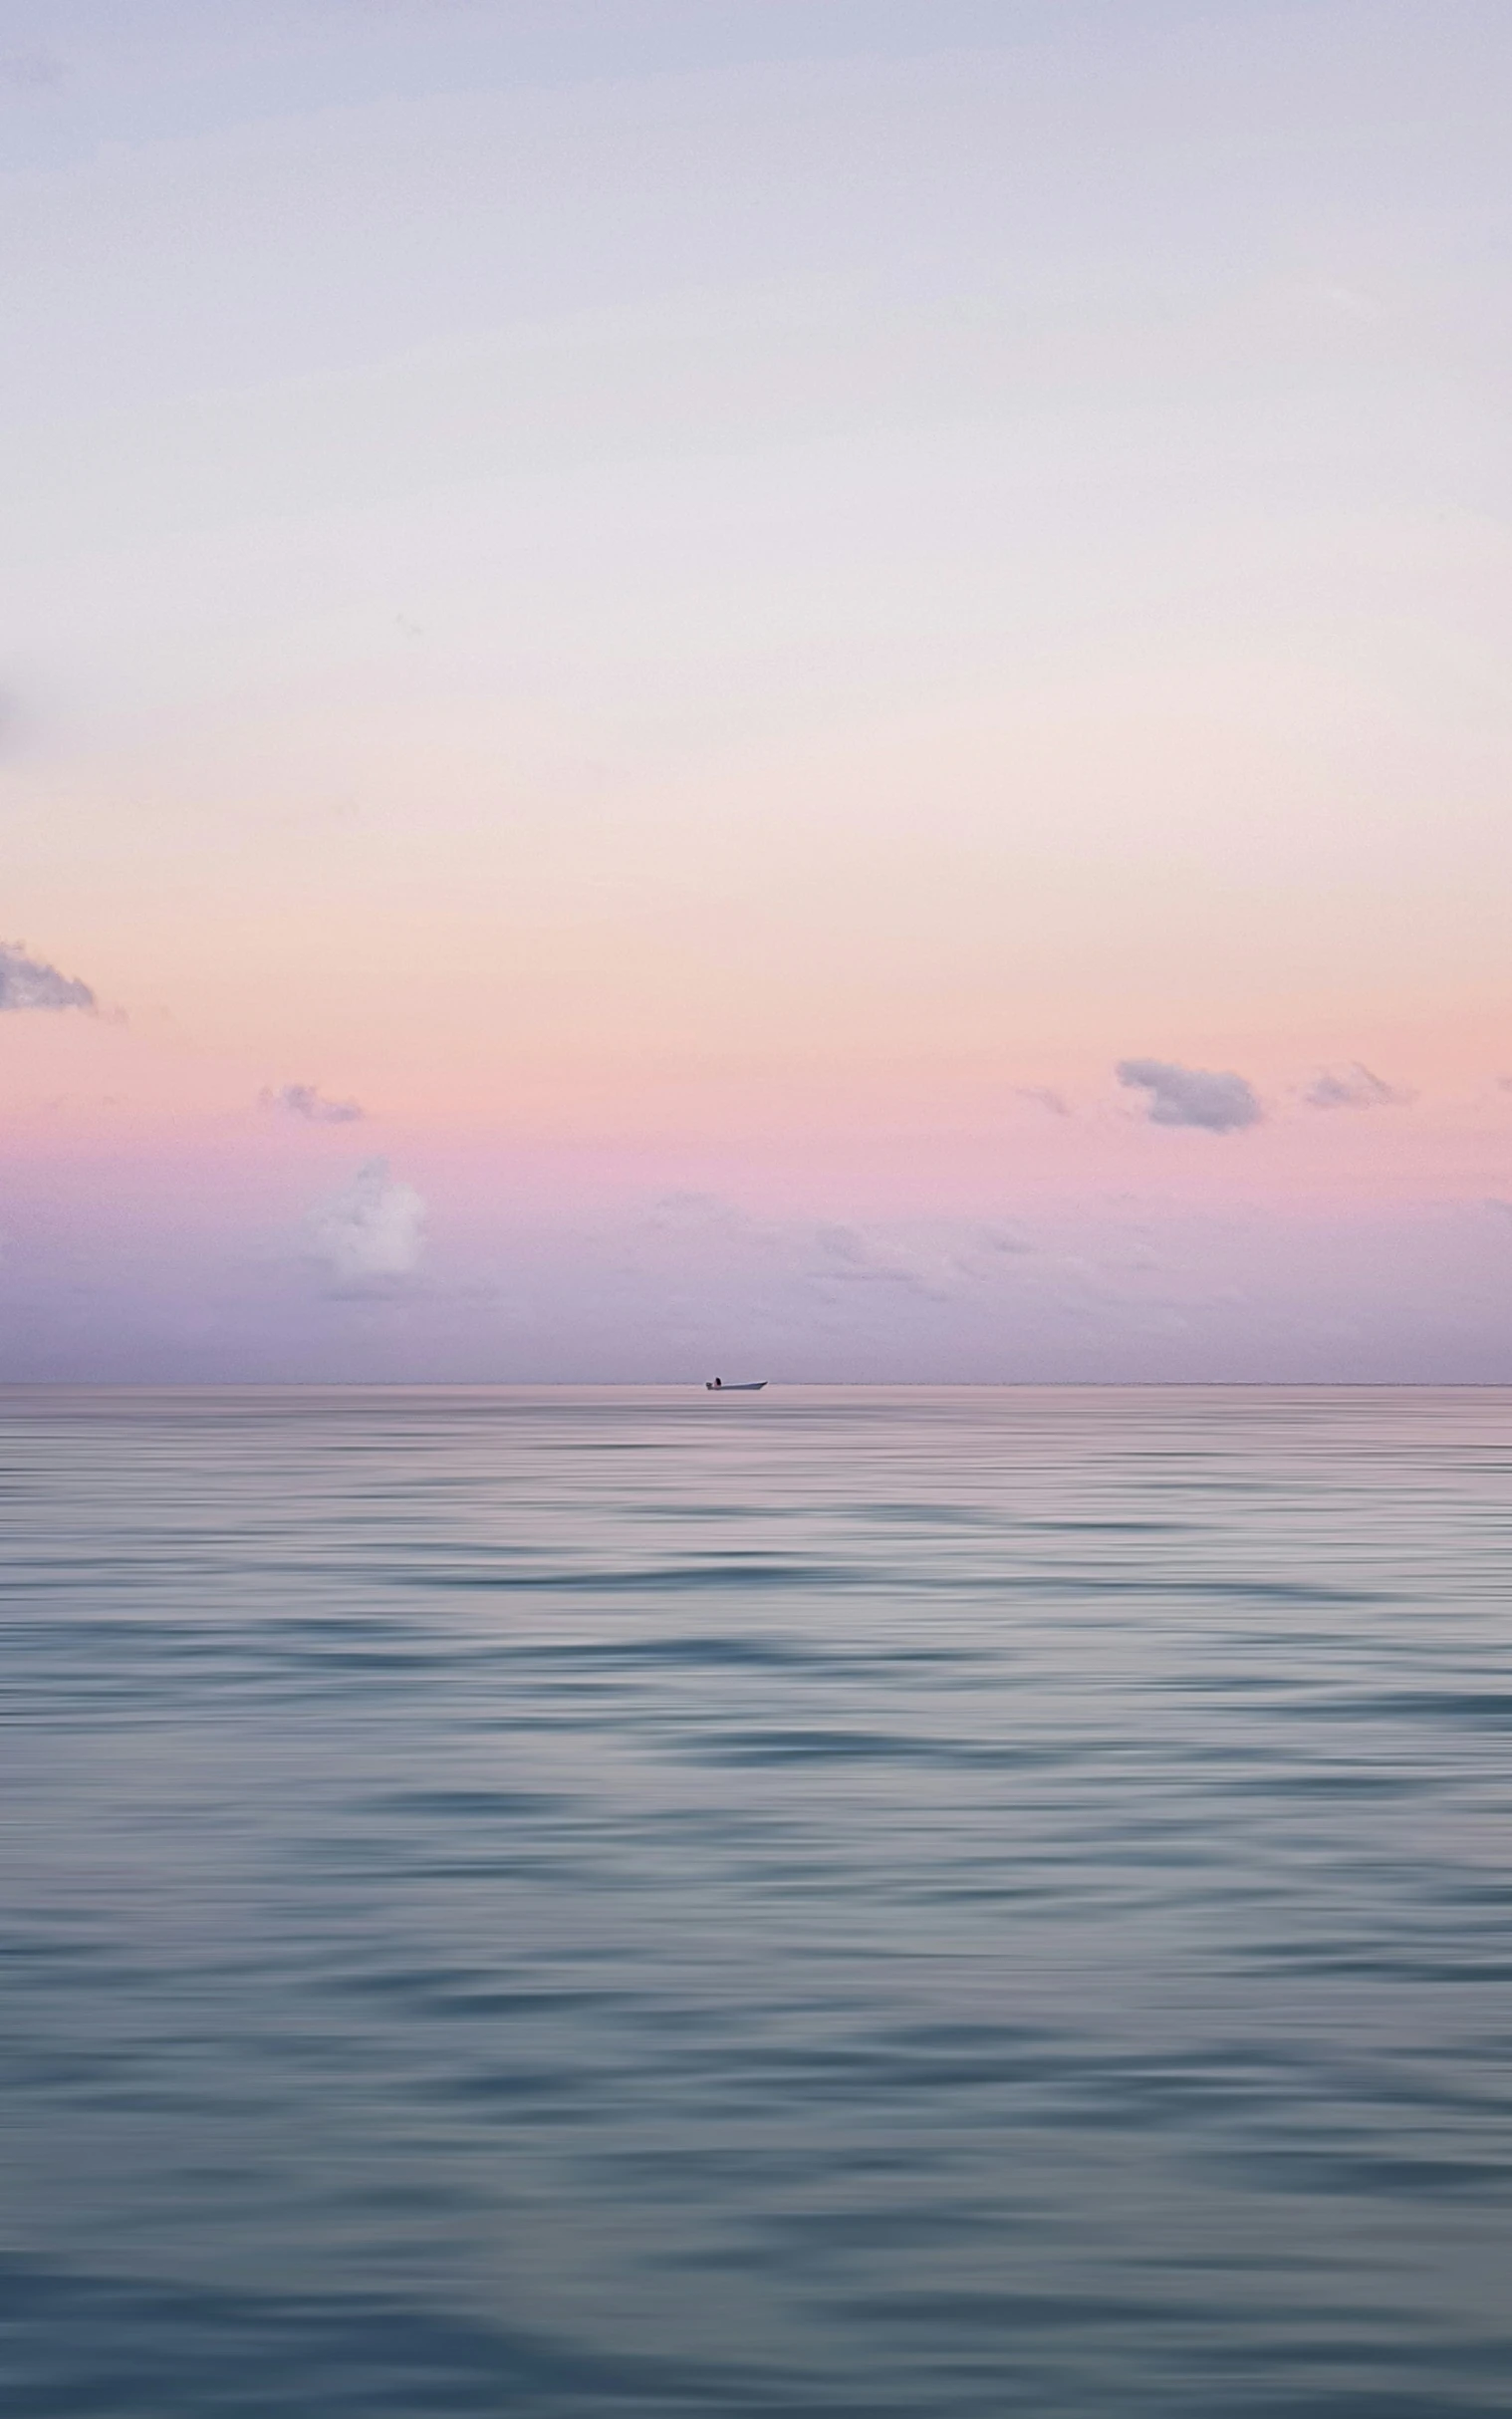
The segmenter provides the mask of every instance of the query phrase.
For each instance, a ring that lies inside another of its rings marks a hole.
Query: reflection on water
[[[716,1403],[700,1390],[0,1395],[4,1814],[0,2354],[14,2411],[159,2419],[245,2414],[853,2414],[1439,2419],[1512,2401],[1512,1908],[1506,1819],[1512,1794],[1512,1395],[780,1390]]]

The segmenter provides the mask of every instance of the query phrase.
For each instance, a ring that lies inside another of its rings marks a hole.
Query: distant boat
[[[751,1381],[726,1384],[721,1380],[705,1381],[706,1391],[761,1391],[767,1386],[768,1381]]]

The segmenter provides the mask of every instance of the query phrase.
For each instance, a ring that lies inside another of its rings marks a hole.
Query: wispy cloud
[[[813,1273],[824,1280],[897,1286],[912,1292],[930,1293],[933,1289],[925,1271],[891,1244],[873,1237],[851,1224],[824,1224],[816,1230],[814,1238],[820,1257]]]
[[[1327,1110],[1343,1108],[1362,1109],[1392,1105],[1406,1105],[1414,1098],[1410,1091],[1391,1085],[1357,1061],[1346,1069],[1324,1069],[1304,1091],[1302,1097],[1313,1108]]]
[[[1063,1094],[1053,1088],[1037,1086],[1016,1086],[1019,1097],[1040,1107],[1055,1116],[1065,1118],[1071,1115],[1070,1106]]]
[[[41,50],[0,55],[0,88],[18,93],[51,90],[62,84],[66,75],[63,63],[52,55]]]
[[[1037,1246],[1021,1228],[1009,1226],[996,1226],[978,1229],[973,1239],[976,1253],[985,1254],[990,1259],[1003,1256],[1022,1256],[1033,1252]]]
[[[999,1280],[1003,1261],[1031,1253],[1035,1246],[1022,1232],[1005,1227],[929,1231],[906,1239],[851,1224],[819,1225],[812,1237],[817,1257],[810,1255],[803,1274],[823,1291],[836,1284],[890,1288],[931,1301],[945,1301]]]
[[[98,1005],[92,987],[80,979],[67,977],[51,964],[27,955],[24,943],[0,943],[0,1012],[77,1009],[93,1013]]]
[[[713,1194],[692,1190],[678,1190],[656,1198],[647,1215],[646,1223],[655,1232],[681,1236],[751,1236],[762,1232],[744,1211]]]
[[[387,1291],[409,1277],[418,1266],[424,1247],[425,1203],[414,1189],[391,1176],[386,1161],[378,1158],[364,1164],[340,1192],[312,1211],[306,1222],[307,1255],[324,1268],[337,1290],[345,1292]]]
[[[346,1124],[363,1120],[367,1114],[362,1104],[354,1099],[331,1099],[324,1096],[316,1086],[294,1082],[275,1089],[265,1088],[259,1096],[262,1107],[309,1122],[324,1124]]]
[[[1125,1059],[1114,1070],[1122,1086],[1146,1090],[1149,1095],[1148,1122],[1163,1126],[1195,1128],[1215,1133],[1238,1131],[1261,1123],[1263,1113],[1258,1097],[1249,1082],[1237,1073],[1190,1068],[1153,1059]]]
[[[1312,294],[1329,309],[1342,317],[1366,325],[1378,324],[1386,316],[1385,307],[1379,299],[1360,287],[1330,280],[1317,280],[1311,287]]]

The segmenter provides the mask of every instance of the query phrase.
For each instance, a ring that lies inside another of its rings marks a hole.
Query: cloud
[[[308,1256],[324,1267],[339,1291],[385,1291],[415,1271],[423,1251],[425,1203],[415,1190],[390,1176],[386,1161],[378,1159],[365,1163],[343,1190],[311,1212],[306,1224]]]
[[[1150,1095],[1148,1122],[1164,1126],[1197,1128],[1217,1134],[1245,1129],[1262,1121],[1263,1111],[1250,1082],[1236,1073],[1194,1069],[1152,1059],[1125,1059],[1116,1065],[1117,1080],[1126,1087],[1145,1089]]]
[[[1033,1252],[1037,1246],[1021,1228],[998,1226],[979,1229],[975,1240],[978,1250],[994,1256],[1022,1256]]]
[[[36,51],[0,56],[0,87],[15,92],[38,91],[56,88],[64,81],[65,71],[62,62],[51,54]]]
[[[295,1082],[274,1090],[265,1088],[259,1096],[261,1106],[310,1122],[329,1124],[344,1124],[363,1120],[367,1114],[362,1104],[355,1100],[335,1100],[324,1097],[316,1086]]]
[[[652,1230],[681,1236],[726,1235],[747,1235],[758,1231],[746,1213],[713,1194],[691,1190],[679,1190],[658,1197],[651,1207],[646,1222]]]
[[[675,1290],[677,1308],[708,1302],[759,1304],[762,1318],[792,1321],[797,1335],[815,1303],[846,1317],[884,1319],[907,1303],[945,1305],[978,1293],[990,1296],[1021,1281],[1021,1264],[1038,1246],[1013,1220],[978,1224],[936,1219],[892,1227],[841,1220],[760,1222],[717,1196],[687,1191],[658,1198],[629,1240],[616,1274]]]
[[[1303,1098],[1312,1107],[1323,1110],[1346,1108],[1364,1109],[1386,1105],[1406,1105],[1414,1097],[1409,1091],[1390,1085],[1357,1061],[1353,1066],[1342,1070],[1323,1070],[1304,1091]]]
[[[813,1231],[819,1259],[805,1270],[810,1282],[825,1288],[834,1283],[893,1287],[931,1301],[946,1300],[965,1284],[977,1282],[981,1272],[969,1258],[957,1250],[927,1246],[909,1252],[891,1237],[870,1233],[854,1225],[824,1223]]]
[[[50,964],[27,956],[24,944],[0,943],[0,1012],[21,1012],[29,1010],[59,1010],[75,1008],[94,1013],[97,1003],[93,990],[84,981],[66,976]]]
[[[1338,315],[1365,325],[1379,324],[1386,315],[1380,300],[1361,288],[1337,282],[1320,280],[1312,284],[1311,291],[1315,297]]]
[[[815,1242],[823,1258],[817,1272],[825,1277],[847,1281],[897,1284],[914,1291],[923,1287],[920,1271],[885,1244],[880,1245],[853,1225],[825,1224],[815,1230]]]
[[[1043,1108],[1049,1113],[1062,1118],[1069,1117],[1071,1113],[1069,1105],[1063,1094],[1049,1087],[1029,1086],[1016,1087],[1018,1096]]]

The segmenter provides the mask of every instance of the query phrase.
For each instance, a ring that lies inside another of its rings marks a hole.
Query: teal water
[[[7,2413],[154,2419],[821,2414],[919,2419],[1448,2419],[1512,2404],[1512,1393],[784,1391],[718,1401],[696,1391],[0,1393],[0,2361]]]

